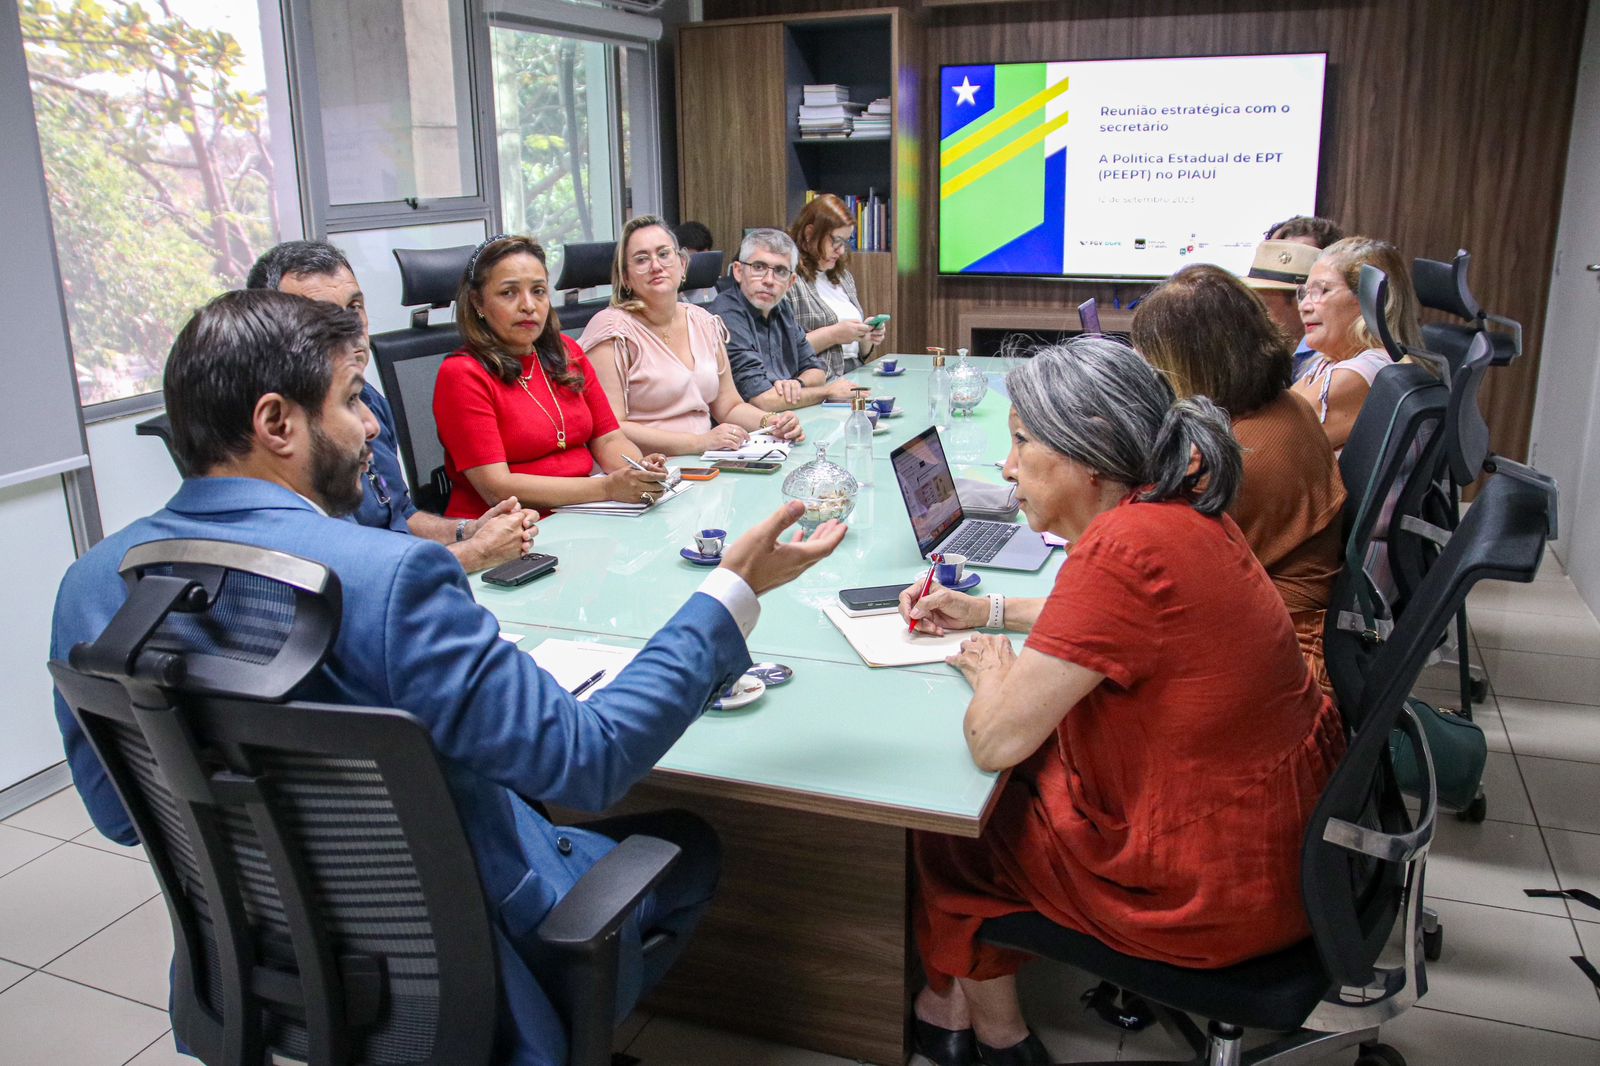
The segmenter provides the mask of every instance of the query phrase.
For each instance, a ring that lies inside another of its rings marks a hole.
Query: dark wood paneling
[[[1318,209],[1352,231],[1391,239],[1406,255],[1447,259],[1461,246],[1474,252],[1473,289],[1488,308],[1524,322],[1527,355],[1515,366],[1491,373],[1482,397],[1497,452],[1521,458],[1527,447],[1585,11],[1584,0],[1311,0],[1270,4],[1255,0],[1038,1],[964,6],[917,4],[924,47],[921,126],[925,150],[936,146],[936,77],[940,64],[1326,50],[1331,62]],[[1012,280],[930,279],[928,342],[954,345],[962,312],[1073,306],[1092,295],[1111,308],[1111,286]],[[707,18],[784,14],[849,8],[846,0],[705,0]],[[934,261],[934,204],[925,197],[923,268],[931,277]],[[937,163],[932,150],[921,152],[924,190],[936,188]],[[1124,300],[1141,289],[1123,285]]]
[[[692,785],[653,781],[636,786],[611,814],[676,807],[694,811],[715,826],[723,846],[723,869],[714,900],[682,959],[644,1004],[646,1009],[784,1043],[876,1063],[904,1063],[909,1053],[904,1037],[915,963],[907,923],[908,875],[907,832],[902,829],[706,796]]]
[[[774,22],[711,29],[692,25],[681,27],[678,38],[678,111],[680,200],[682,218],[702,220],[711,230],[719,246],[734,255],[745,228],[783,224],[786,214],[784,182],[767,177],[785,173],[788,148],[785,117],[784,50],[781,26]]]

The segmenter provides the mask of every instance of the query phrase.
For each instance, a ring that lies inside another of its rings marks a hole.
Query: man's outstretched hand
[[[836,520],[824,522],[808,536],[799,530],[786,540],[781,535],[804,514],[804,504],[791,500],[766,519],[743,534],[726,549],[721,565],[738,574],[758,596],[791,581],[816,563],[831,554],[842,540],[847,530],[846,525]]]

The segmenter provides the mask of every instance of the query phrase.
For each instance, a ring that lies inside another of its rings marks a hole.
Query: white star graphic
[[[976,105],[975,96],[981,86],[972,84],[968,77],[964,76],[962,84],[958,86],[952,86],[952,91],[957,95],[956,105],[969,104]]]

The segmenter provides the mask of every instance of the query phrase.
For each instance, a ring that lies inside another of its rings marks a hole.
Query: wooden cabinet
[[[807,189],[865,198],[870,192],[888,198],[888,250],[852,253],[852,268],[865,314],[892,314],[888,345],[894,351],[921,351],[926,282],[920,275],[916,88],[918,79],[907,12],[883,8],[779,18],[737,19],[689,24],[678,28],[677,69],[680,185],[680,218],[702,220],[731,259],[745,229],[762,226],[787,227],[803,206]],[[864,103],[887,95],[894,118],[888,140],[807,141],[800,137],[796,114],[807,82],[849,85],[853,101]]]

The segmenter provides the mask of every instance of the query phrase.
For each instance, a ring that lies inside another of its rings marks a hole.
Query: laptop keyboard
[[[965,555],[970,562],[988,562],[994,559],[1021,527],[1017,525],[985,522],[969,523],[969,524],[938,548],[941,553],[957,553]]]

